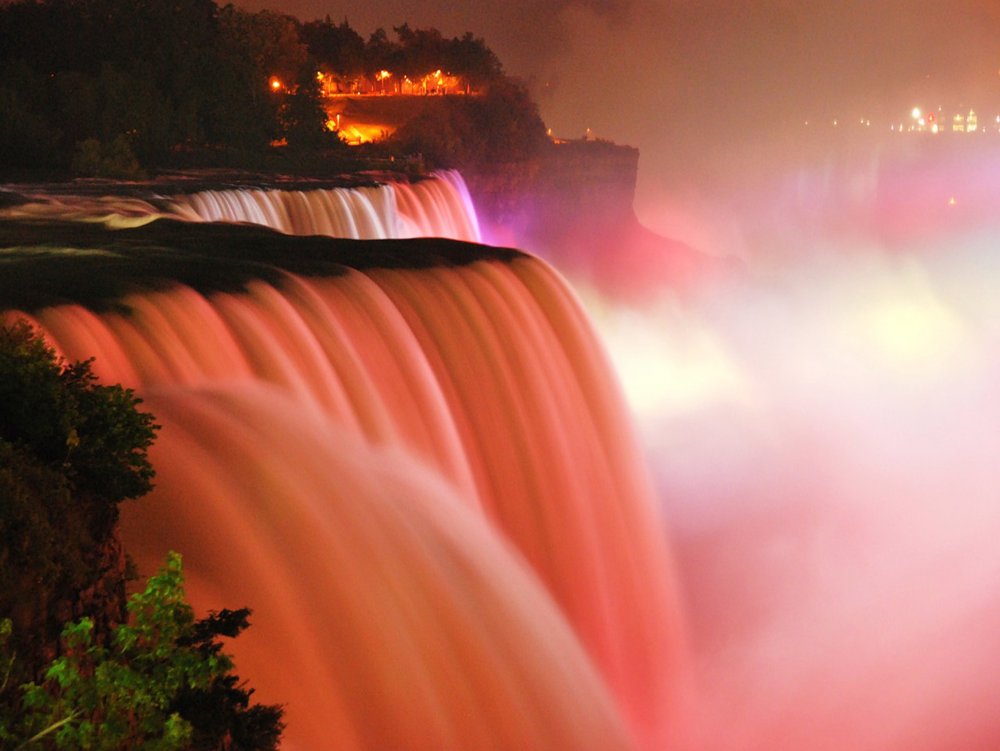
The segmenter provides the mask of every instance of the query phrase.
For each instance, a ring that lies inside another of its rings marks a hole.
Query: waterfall
[[[91,194],[102,185],[81,185],[77,193],[48,194],[43,191],[30,191],[22,204],[0,210],[0,218],[29,219],[48,218],[103,222],[112,226],[137,226],[162,217],[171,217],[193,222],[237,222],[263,225],[287,234],[314,235],[359,239],[398,239],[420,237],[440,237],[476,242],[481,242],[480,229],[468,190],[460,174],[454,171],[439,171],[427,178],[412,182],[393,182],[367,187],[341,188],[311,187],[307,184],[291,189],[248,187],[232,187],[162,195],[154,186],[141,195],[125,197]]]
[[[209,190],[175,197],[171,202],[171,212],[194,221],[225,222],[248,222],[271,227],[287,234],[316,235],[362,239],[381,239],[423,237],[443,237],[478,242],[482,239],[465,183],[457,172],[441,172],[428,179],[413,183],[393,183],[372,187],[301,190],[272,190],[250,189]]]
[[[159,476],[154,494],[123,511],[125,547],[148,573],[171,547],[185,555],[190,597],[198,608],[251,606],[255,626],[232,646],[239,667],[263,700],[287,705],[287,748],[570,749],[663,748],[675,729],[684,640],[665,533],[614,376],[575,297],[552,269],[531,256],[439,241],[364,243],[276,235],[251,227],[187,224],[183,234],[162,219],[131,229],[63,232],[59,251],[43,236],[29,252],[74,265],[71,279],[99,273],[108,259],[80,251],[106,235],[110,255],[127,265],[171,264],[173,270],[212,258],[214,276],[237,263],[215,246],[256,248],[269,242],[271,271],[241,285],[136,283],[113,307],[99,311],[78,301],[22,309],[69,360],[95,357],[94,371],[104,380],[136,388],[164,427],[151,456]],[[206,220],[225,207],[227,219],[269,224],[287,233],[316,234],[335,226],[342,207],[350,204],[354,223],[396,238],[408,230],[474,232],[476,223],[453,176],[410,185],[357,191],[358,195],[223,191],[188,196],[186,205]],[[304,268],[299,252],[323,261],[319,272]]]

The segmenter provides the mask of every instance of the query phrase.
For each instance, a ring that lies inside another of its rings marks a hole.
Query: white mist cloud
[[[761,751],[779,749],[903,751],[998,748],[1000,738],[994,703],[1000,689],[1000,661],[994,645],[1000,622],[1000,475],[999,302],[995,294],[1000,268],[995,249],[999,231],[990,211],[959,217],[901,187],[890,164],[881,164],[867,198],[857,200],[849,223],[841,217],[837,191],[817,197],[813,212],[782,226],[780,206],[766,217],[777,225],[752,237],[805,242],[795,254],[749,244],[747,273],[706,286],[699,295],[671,296],[645,308],[591,306],[637,416],[676,549],[691,611],[702,698],[701,737],[695,747],[703,751]],[[908,219],[885,216],[879,197],[890,184]]]

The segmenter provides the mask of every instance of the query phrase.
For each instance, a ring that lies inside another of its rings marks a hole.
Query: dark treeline
[[[392,41],[384,29],[378,28],[366,41],[351,27],[346,19],[338,25],[327,16],[324,20],[311,21],[301,26],[301,38],[311,56],[325,69],[343,79],[359,77],[372,78],[381,70],[389,70],[399,77],[406,76],[416,78],[436,69],[443,69],[466,79],[473,88],[478,89],[502,77],[503,71],[500,61],[481,38],[476,38],[470,31],[461,37],[447,39],[436,29],[411,29],[407,23],[393,29],[397,38]]]
[[[505,78],[500,62],[484,42],[470,33],[450,40],[434,29],[393,28],[395,39],[379,28],[366,41],[344,21],[318,20],[305,23],[271,10],[252,13],[208,0],[177,0],[167,3],[138,0],[19,0],[0,9],[0,168],[72,168],[79,173],[119,177],[140,176],[143,169],[186,164],[235,165],[251,163],[279,143],[287,143],[286,152],[347,149],[327,127],[316,74],[320,70],[341,78],[372,76],[382,69],[413,77],[443,67],[493,102],[451,108],[457,123],[443,134],[453,141],[468,136],[457,151],[432,137],[441,130],[438,121],[417,123],[387,148],[423,150],[433,155],[430,166],[459,166],[496,153],[497,147],[479,148],[477,142],[511,142],[511,132],[527,132],[532,149],[544,139],[543,123],[524,89]],[[268,87],[272,76],[284,82],[277,92]]]

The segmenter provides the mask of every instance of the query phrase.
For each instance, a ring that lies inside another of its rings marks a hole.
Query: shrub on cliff
[[[196,622],[184,595],[181,556],[171,552],[164,567],[148,581],[145,591],[133,595],[128,601],[129,621],[115,626],[107,646],[95,641],[93,620],[86,618],[66,625],[62,635],[64,652],[45,669],[43,681],[24,684],[10,714],[0,713],[0,743],[46,748],[108,750],[147,748],[163,751],[232,749],[238,751],[274,751],[282,730],[280,707],[248,704],[251,691],[237,683],[231,658],[223,653],[217,636],[235,636],[247,626],[248,611],[227,611]],[[0,658],[4,636],[10,636],[9,620],[0,625]],[[11,659],[0,659],[0,678]]]
[[[82,176],[132,180],[142,179],[146,176],[125,135],[119,135],[108,142],[102,142],[96,138],[87,138],[76,145],[70,168]]]
[[[25,321],[0,326],[0,748],[119,749],[141,748],[249,751],[274,750],[281,731],[281,709],[249,705],[250,690],[239,682],[216,637],[235,636],[247,626],[248,610],[224,611],[197,622],[183,596],[180,558],[173,554],[144,592],[125,603],[125,558],[117,535],[118,503],[150,491],[154,472],[146,456],[158,426],[129,389],[98,384],[88,361],[67,364]]]
[[[119,501],[144,495],[151,487],[153,471],[146,454],[156,431],[152,416],[136,409],[140,401],[126,388],[98,384],[88,362],[64,363],[25,322],[0,327],[0,497],[0,582],[0,615],[13,618],[22,674],[18,678],[30,678],[55,651],[64,621],[87,614],[94,619],[100,634],[124,614],[124,560],[115,533]]]

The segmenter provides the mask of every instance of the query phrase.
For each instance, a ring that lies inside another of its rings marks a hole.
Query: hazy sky
[[[273,8],[307,21],[328,14],[337,22],[345,17],[366,38],[377,26],[434,26],[450,37],[470,30],[486,39],[510,73],[530,81],[547,124],[559,135],[580,136],[588,126],[595,135],[641,148],[640,181],[644,192],[655,190],[657,183],[685,179],[694,184],[721,170],[738,170],[769,158],[784,143],[801,135],[803,123],[868,118],[885,127],[915,106],[975,107],[981,112],[1000,111],[1000,0],[433,0],[239,0],[247,9]]]

